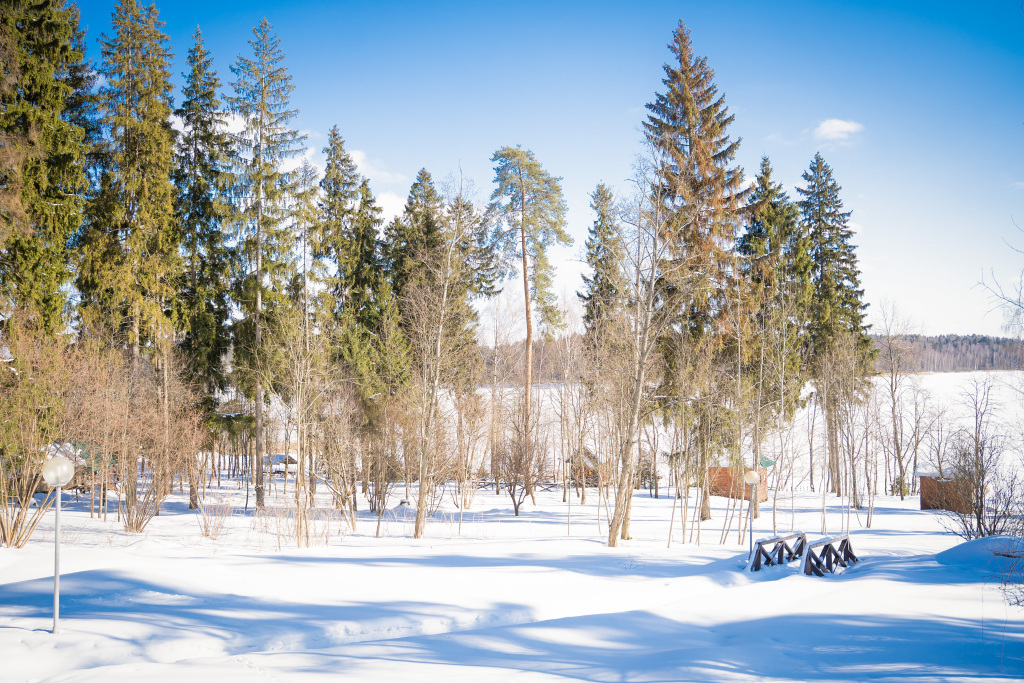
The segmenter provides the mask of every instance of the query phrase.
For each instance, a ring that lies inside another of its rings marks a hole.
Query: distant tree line
[[[930,336],[908,334],[904,338],[913,356],[907,369],[910,373],[926,372],[958,372],[1000,370],[1020,370],[1024,361],[1024,346],[1019,339],[981,335],[948,335]],[[881,348],[881,336],[871,335],[875,348]]]

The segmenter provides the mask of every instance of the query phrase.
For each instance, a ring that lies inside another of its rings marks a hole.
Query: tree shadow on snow
[[[61,576],[61,625],[64,632],[76,631],[76,622],[87,622],[89,631],[115,641],[126,641],[143,650],[149,645],[165,642],[177,634],[190,638],[198,636],[219,640],[227,652],[285,648],[290,649],[321,648],[360,640],[528,622],[534,619],[531,607],[496,601],[489,609],[481,610],[423,601],[363,602],[337,599],[338,590],[327,587],[321,603],[274,600],[272,584],[266,587],[266,597],[192,591],[182,588],[138,579],[128,573],[106,569],[68,573]],[[0,585],[0,614],[8,624],[0,629],[18,629],[21,622],[43,622],[48,632],[52,615],[52,579],[47,578]],[[105,621],[121,624],[106,630],[101,623]],[[130,636],[108,635],[129,632]]]
[[[765,678],[798,681],[814,680],[839,681],[905,678],[934,680],[1017,679],[1024,674],[1024,628],[1021,624],[985,623],[976,620],[852,615],[790,615],[712,625],[685,623],[641,610],[552,620],[523,625],[344,646],[329,653],[311,653],[303,671],[339,671],[358,662],[372,671],[375,662],[390,661],[494,668],[506,673],[537,672],[580,681],[729,681]]]
[[[695,559],[645,556],[640,549],[636,555],[608,554],[551,555],[536,553],[512,553],[496,557],[454,553],[433,553],[409,556],[403,555],[364,557],[351,557],[328,555],[285,555],[259,556],[260,561],[287,564],[336,564],[340,567],[348,565],[390,567],[404,566],[461,569],[518,568],[534,568],[565,571],[599,577],[633,577],[655,579],[681,578],[702,575],[722,585],[732,584],[747,553],[701,563]]]

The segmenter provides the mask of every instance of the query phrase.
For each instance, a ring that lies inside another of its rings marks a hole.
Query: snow
[[[411,539],[415,511],[398,503],[408,495],[400,485],[375,539],[376,517],[363,509],[354,532],[328,510],[316,511],[311,548],[296,548],[286,511],[294,493],[277,482],[264,517],[243,511],[245,492],[227,479],[211,496],[237,506],[216,541],[202,537],[197,512],[187,510],[187,492],[174,494],[144,535],[128,535],[114,519],[90,518],[87,501],[66,497],[62,517],[61,633],[52,635],[53,512],[47,513],[32,541],[23,549],[0,548],[0,681],[309,681],[346,679],[384,681],[805,681],[991,681],[1024,679],[1024,610],[1006,604],[999,585],[1022,547],[1004,536],[965,543],[946,531],[940,513],[919,510],[918,498],[878,497],[871,529],[863,513],[851,512],[850,538],[860,562],[833,576],[804,577],[799,562],[754,573],[744,571],[749,540],[732,528],[725,543],[719,544],[727,501],[713,497],[713,520],[704,524],[700,544],[685,542],[677,509],[671,546],[666,548],[673,500],[664,487],[656,500],[645,489],[634,494],[631,539],[617,548],[606,547],[606,521],[592,489],[586,506],[562,503],[561,491],[542,492],[515,518],[507,495],[480,490],[463,517],[446,501],[420,541]],[[791,521],[789,492],[779,496],[778,527],[803,530],[810,541],[844,532],[845,501],[828,496],[827,524],[822,528],[821,493],[795,493]],[[772,536],[770,501],[753,527],[755,539]]]
[[[1007,539],[990,539],[959,545],[935,513],[916,510],[917,500],[881,499],[872,529],[852,529],[853,548],[863,560],[837,576],[803,577],[798,564],[745,574],[746,547],[733,533],[723,546],[714,521],[705,527],[702,546],[677,542],[666,549],[670,498],[653,499],[641,490],[634,499],[633,539],[616,549],[607,548],[598,534],[593,504],[573,506],[571,528],[559,493],[547,493],[515,519],[506,498],[482,491],[464,520],[460,537],[446,519],[432,521],[422,542],[404,536],[413,521],[408,509],[390,512],[383,539],[373,538],[373,517],[364,512],[356,532],[309,548],[280,550],[261,539],[246,515],[236,514],[217,542],[201,538],[197,521],[178,494],[142,537],[125,535],[113,521],[90,520],[85,501],[66,503],[62,533],[61,634],[51,635],[53,528],[44,526],[25,550],[0,549],[0,651],[6,653],[2,681],[325,680],[342,673],[355,679],[481,681],[516,673],[516,680],[666,681],[799,680],[887,680],[912,675],[919,680],[998,680],[1024,677],[1024,612],[1006,605],[998,588],[1000,568],[992,563]],[[818,496],[797,496],[797,518],[813,539],[820,521]],[[715,498],[714,520],[724,519],[724,500]]]

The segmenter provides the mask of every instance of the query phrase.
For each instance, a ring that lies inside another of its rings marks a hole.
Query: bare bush
[[[518,406],[515,410],[511,431],[507,438],[497,444],[495,453],[501,485],[505,486],[513,505],[515,517],[519,515],[521,506],[525,499],[536,486],[541,477],[542,461],[536,454],[546,449],[546,441],[536,433],[539,420],[536,414],[527,427],[527,420],[523,419],[523,408]],[[535,433],[527,440],[524,436],[524,431],[530,427]],[[534,411],[539,407],[534,403]]]
[[[174,481],[184,470],[187,463],[193,460],[208,435],[195,409],[192,395],[169,367],[174,359],[165,357],[154,363],[147,359],[132,361],[121,351],[102,347],[94,343],[86,343],[86,351],[76,373],[68,432],[72,441],[85,445],[95,458],[113,463],[117,490],[120,494],[119,516],[127,532],[140,533],[159,512],[161,504],[171,492]]]
[[[0,526],[0,546],[21,547],[27,543],[53,499],[50,495],[43,504],[34,507],[29,504],[36,493],[48,493],[51,489],[42,481],[41,469],[54,443],[64,441],[68,422],[67,405],[69,389],[78,359],[78,353],[62,339],[53,339],[38,333],[30,326],[22,326],[21,321],[12,319],[7,321],[5,337],[0,337],[0,403]]]
[[[219,496],[214,498],[203,498],[198,501],[199,518],[202,535],[215,541],[223,531],[227,520],[234,514],[234,508],[225,497]]]
[[[267,506],[262,510],[256,511],[252,518],[251,528],[263,537],[271,537],[278,551],[287,546],[325,546],[329,544],[333,529],[335,534],[343,538],[347,521],[342,513],[333,509],[317,508],[302,511],[291,505],[285,506]]]
[[[1008,451],[1006,437],[997,431],[993,423],[993,414],[996,408],[991,397],[992,387],[989,382],[975,382],[965,397],[965,404],[970,410],[972,421],[970,425],[957,431],[951,438],[946,452],[944,469],[947,477],[943,505],[949,529],[966,540],[995,535],[1020,533],[1020,521],[1024,508],[1024,482],[1019,473],[1019,467],[1010,467],[1005,461]]]
[[[322,403],[319,415],[320,426],[314,432],[319,441],[312,446],[320,451],[317,461],[317,478],[330,490],[336,510],[342,511],[351,529],[356,529],[356,479],[358,467],[357,456],[359,446],[356,419],[358,408],[355,395],[348,383],[339,381],[334,383]]]

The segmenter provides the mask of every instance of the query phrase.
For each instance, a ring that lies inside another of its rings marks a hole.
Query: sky
[[[648,104],[661,91],[670,38],[680,19],[690,30],[695,53],[706,56],[735,121],[728,132],[742,140],[736,161],[752,177],[765,154],[792,196],[816,151],[832,166],[853,225],[869,320],[879,325],[883,308],[894,305],[920,334],[1004,334],[1004,317],[985,285],[999,284],[1012,293],[1024,265],[1024,107],[1024,10],[1018,0],[963,2],[548,2],[293,2],[184,0],[156,2],[176,56],[173,70],[179,86],[193,32],[200,27],[226,91],[233,78],[228,68],[240,55],[251,56],[252,29],[264,16],[275,26],[294,86],[295,127],[307,133],[310,159],[322,163],[327,131],[336,124],[388,218],[400,210],[418,169],[427,168],[436,180],[459,173],[476,184],[478,202],[486,202],[493,187],[492,153],[506,145],[530,148],[547,171],[561,178],[574,246],[552,251],[558,293],[572,299],[585,269],[583,245],[594,218],[588,196],[601,181],[625,196]],[[98,36],[109,32],[113,0],[79,0],[92,58],[99,58]]]

